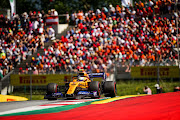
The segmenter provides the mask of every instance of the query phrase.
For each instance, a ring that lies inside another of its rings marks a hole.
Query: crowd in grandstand
[[[35,12],[30,11],[28,15],[26,11],[20,16],[17,14],[13,14],[12,19],[8,19],[7,16],[0,15],[0,74],[1,78],[18,65],[21,61],[26,60],[28,56],[30,56],[37,51],[38,48],[43,48],[44,46],[44,42],[48,40],[53,30],[50,28],[45,29],[45,17],[54,13],[53,9],[49,14],[45,14],[44,11],[40,12],[40,11],[37,12],[33,11]]]
[[[96,70],[96,72],[102,71],[106,71],[113,63],[118,62],[125,66],[152,66],[157,65],[157,61],[159,60],[161,65],[177,65],[177,61],[178,55],[174,48],[177,47],[177,39],[176,35],[177,31],[175,17],[168,18],[164,17],[155,17],[153,13],[153,9],[155,9],[155,15],[170,13],[174,11],[174,1],[168,1],[163,3],[162,1],[153,2],[150,0],[149,3],[143,4],[142,2],[136,3],[134,7],[131,6],[127,7],[122,7],[109,5],[109,8],[103,7],[101,10],[97,9],[96,11],[90,10],[86,12],[81,11],[75,12],[71,15],[71,19],[74,23],[75,27],[67,32],[66,36],[63,36],[47,49],[44,49],[44,55],[38,55],[37,60],[34,65],[39,66],[38,68],[42,71],[62,71],[74,71],[79,69]]]
[[[90,10],[85,12],[80,10],[71,14],[71,22],[75,24],[75,27],[69,30],[66,35],[58,39],[56,39],[54,43],[46,49],[44,49],[44,54],[37,54],[37,58],[33,57],[31,63],[27,64],[26,71],[30,67],[32,67],[35,74],[47,72],[66,71],[66,72],[75,71],[79,69],[94,70],[97,72],[106,71],[113,63],[117,62],[125,66],[152,66],[157,65],[157,61],[160,61],[160,65],[177,65],[178,53],[173,49],[177,47],[177,35],[176,20],[173,14],[171,18],[163,17],[156,17],[168,13],[173,13],[175,9],[175,5],[174,0],[170,0],[164,1],[160,0],[155,2],[150,0],[145,3],[140,2],[136,3],[134,7],[130,5],[127,7],[114,6],[110,5],[94,11]],[[40,34],[40,28],[43,28],[43,14],[42,12],[39,18],[38,12],[35,16],[33,12],[26,17],[22,17],[20,22],[16,17],[12,22],[4,20],[6,24],[2,29],[7,32],[0,32],[1,36],[1,42],[5,39],[8,47],[2,46],[7,55],[5,59],[1,58],[3,65],[7,62],[4,61],[8,58],[8,66],[15,66],[19,62],[23,59],[25,59],[27,55],[31,55],[39,47],[43,47],[43,43],[48,37],[47,31],[43,29]],[[5,48],[9,49],[10,53],[5,49]]]

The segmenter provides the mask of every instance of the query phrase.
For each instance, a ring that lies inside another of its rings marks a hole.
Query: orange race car
[[[72,77],[72,81],[68,83],[65,84],[65,90],[64,95],[60,90],[57,84],[55,83],[49,83],[47,86],[47,92],[45,96],[45,99],[56,99],[61,97],[68,98],[72,98],[79,99],[87,97],[96,98],[100,98],[101,94],[103,94],[107,97],[115,97],[116,95],[116,82],[114,81],[106,81],[106,74],[104,73],[89,73],[89,74],[83,70],[80,70],[77,76]],[[93,78],[98,78],[96,77],[100,77],[104,79],[101,82],[97,81],[93,81]]]

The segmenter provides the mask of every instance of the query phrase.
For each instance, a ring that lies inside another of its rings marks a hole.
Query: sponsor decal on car
[[[63,96],[63,94],[61,93],[52,93],[52,96]]]
[[[89,95],[91,93],[87,91],[81,91],[77,93],[79,94],[77,95]]]
[[[93,91],[93,96],[97,96],[97,91]]]

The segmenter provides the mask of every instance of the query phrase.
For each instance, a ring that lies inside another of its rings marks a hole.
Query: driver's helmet
[[[78,76],[78,81],[84,81],[84,77]]]

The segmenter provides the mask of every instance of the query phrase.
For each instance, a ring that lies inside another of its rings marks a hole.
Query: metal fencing
[[[7,92],[11,90],[9,89],[11,89],[9,85],[10,85],[10,75],[15,71],[12,71],[10,72],[4,77],[0,80],[0,94],[7,94],[10,92]]]

